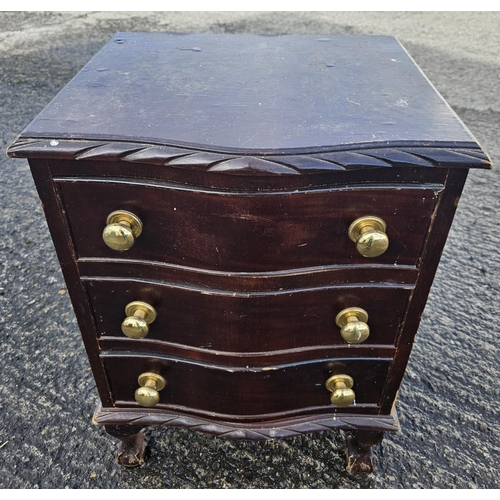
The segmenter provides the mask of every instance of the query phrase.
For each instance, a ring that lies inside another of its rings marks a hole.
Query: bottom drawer
[[[116,406],[139,406],[135,399],[135,391],[139,387],[138,378],[142,373],[149,372],[157,373],[166,379],[166,387],[159,391],[159,403],[154,407],[187,412],[229,420],[264,419],[279,415],[288,416],[328,411],[346,411],[350,413],[376,413],[392,358],[375,358],[326,359],[264,367],[231,367],[173,358],[130,354],[104,353],[102,358]],[[355,403],[344,408],[332,405],[330,398],[331,394],[325,387],[326,380],[333,374],[347,374],[354,380]]]

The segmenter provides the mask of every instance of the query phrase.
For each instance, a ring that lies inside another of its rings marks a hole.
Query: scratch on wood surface
[[[259,129],[257,132],[241,145],[242,147],[244,146],[254,138],[259,132]]]

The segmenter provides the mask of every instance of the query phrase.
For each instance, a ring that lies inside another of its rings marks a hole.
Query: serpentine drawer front
[[[217,364],[205,364],[160,356],[151,357],[143,356],[128,357],[126,351],[122,356],[108,355],[102,357],[105,368],[109,374],[110,383],[116,406],[140,406],[135,400],[135,393],[139,386],[138,377],[143,373],[156,372],[166,380],[166,386],[158,392],[160,401],[154,406],[159,409],[176,410],[195,415],[204,416],[211,415],[227,421],[254,421],[265,418],[278,419],[284,413],[289,416],[327,412],[331,407],[331,394],[324,386],[331,374],[346,373],[353,378],[357,412],[370,415],[376,412],[391,359],[382,358],[340,358],[324,359],[279,365],[230,368]],[[261,397],[265,392],[266,398]]]
[[[182,35],[155,33],[118,33],[102,49],[21,134],[8,150],[9,156],[28,159],[71,298],[101,400],[93,420],[122,442],[117,463],[131,467],[144,463],[146,441],[141,429],[149,425],[181,426],[231,438],[268,439],[332,429],[347,430],[347,470],[366,473],[374,469],[372,446],[382,441],[384,431],[397,432],[396,399],[426,301],[467,175],[470,168],[492,168],[487,155],[393,37],[331,36]]]
[[[306,347],[340,345],[348,344],[341,334],[341,328],[336,322],[336,317],[343,311],[350,308],[364,309],[369,318],[357,324],[352,317],[350,323],[361,329],[364,322],[369,328],[369,337],[364,340],[364,344],[395,345],[401,322],[413,286],[380,284],[337,285],[307,289],[255,292],[238,292],[188,287],[178,284],[155,283],[139,281],[101,279],[84,277],[84,282],[94,311],[99,336],[103,339],[113,338],[124,339],[128,337],[153,341],[162,341],[202,349],[218,351],[261,352],[295,349]],[[127,306],[138,302],[148,305],[157,313],[145,331],[142,321],[134,321],[133,317],[141,307],[126,312]]]
[[[214,268],[224,271],[270,271],[327,265],[365,263],[366,258],[357,251],[355,243],[349,237],[349,227],[357,218],[373,214],[385,221],[389,246],[377,262],[384,264],[415,265],[442,185],[415,186],[402,185],[400,190],[385,186],[368,186],[356,189],[336,189],[290,190],[282,192],[237,193],[212,190],[190,189],[184,186],[172,186],[130,180],[104,182],[100,179],[63,179],[56,180],[79,258],[118,258],[117,251],[108,247],[101,237],[109,214],[121,210],[135,214],[142,223],[141,233],[128,250],[118,250],[120,258],[154,261],[207,269]],[[239,244],[241,240],[258,243],[244,247]]]

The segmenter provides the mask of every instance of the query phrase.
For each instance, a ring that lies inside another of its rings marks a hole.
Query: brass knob
[[[343,374],[331,376],[326,382],[326,388],[332,393],[330,399],[333,404],[340,407],[345,407],[351,405],[355,400],[355,394],[352,389],[354,382],[350,376]]]
[[[138,382],[140,386],[135,392],[135,399],[139,405],[146,407],[154,407],[160,400],[159,391],[165,387],[167,382],[161,375],[151,372],[146,372],[139,375]]]
[[[117,251],[125,251],[131,248],[142,232],[142,222],[136,215],[130,212],[121,210],[122,211],[115,211],[108,215],[102,237],[106,245],[110,248]]]
[[[356,248],[361,255],[365,257],[376,257],[382,255],[387,249],[389,245],[389,240],[386,234],[386,223],[381,219],[375,216],[365,216],[355,220],[350,226],[348,232],[349,238],[356,244]]]
[[[125,308],[125,313],[127,317],[124,319],[121,325],[122,332],[128,337],[134,339],[141,339],[147,336],[149,332],[149,325],[155,321],[157,314],[155,309],[150,305],[144,302],[139,301],[135,301],[128,304]]]
[[[356,307],[352,307],[343,310],[336,315],[335,322],[341,328],[340,333],[345,341],[350,344],[358,344],[363,342],[370,336],[370,330],[367,323],[368,319],[368,314],[364,309]]]

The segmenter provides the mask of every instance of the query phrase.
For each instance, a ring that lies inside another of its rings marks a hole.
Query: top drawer
[[[379,186],[267,192],[238,193],[186,187],[138,180],[111,180],[87,178],[57,178],[57,182],[74,241],[78,258],[114,258],[153,261],[198,268],[234,272],[261,272],[334,265],[363,264],[416,265],[433,210],[442,187],[438,185],[416,186]],[[389,246],[385,253],[375,258],[367,258],[360,255],[347,233],[353,220],[366,215],[374,215],[386,221]],[[128,251],[118,252],[107,247],[102,237],[108,215],[118,209],[134,213],[143,222],[142,232],[133,246]]]

